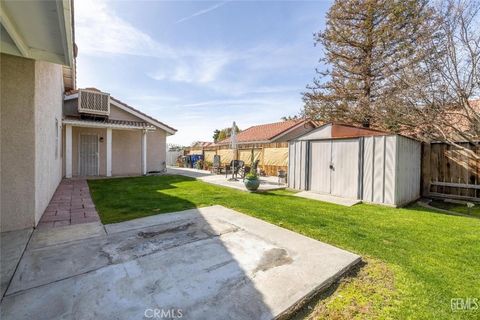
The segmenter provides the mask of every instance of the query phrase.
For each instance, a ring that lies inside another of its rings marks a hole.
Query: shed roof
[[[387,132],[369,128],[359,127],[347,124],[339,123],[327,123],[312,130],[293,140],[304,140],[327,139],[352,138],[371,136],[376,136],[389,135],[391,134]]]

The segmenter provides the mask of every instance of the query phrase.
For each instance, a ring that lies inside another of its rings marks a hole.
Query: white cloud
[[[155,71],[148,74],[152,79],[160,81],[164,80],[189,83],[206,84],[217,80],[226,66],[235,59],[227,52],[218,51],[214,53],[210,53],[203,51],[203,55],[195,55],[177,59],[174,64],[164,64]]]
[[[147,34],[115,14],[105,1],[82,0],[75,2],[76,28],[76,41],[79,46],[79,50],[82,55],[97,55],[112,54],[146,56],[162,59],[161,60],[166,69],[160,69],[148,75],[154,80],[169,80],[178,82],[197,83],[207,83],[215,80],[221,73],[224,67],[233,60],[229,52],[222,50],[206,50],[195,48],[177,48],[160,43]]]
[[[160,44],[147,34],[136,28],[126,21],[115,15],[114,11],[108,7],[106,1],[85,0],[75,2],[75,33],[76,41],[79,46],[79,51],[83,54],[99,54],[103,53],[126,54],[144,56],[170,57],[174,56],[173,50],[167,46],[164,46]]]
[[[200,10],[186,17],[180,19],[175,23],[179,23],[184,22],[193,18],[196,17],[200,16],[217,9],[221,7],[227,3],[226,0],[225,2],[221,2],[205,9]]]

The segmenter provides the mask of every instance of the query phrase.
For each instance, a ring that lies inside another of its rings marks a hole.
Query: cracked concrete
[[[93,224],[88,224],[35,231],[11,282],[1,306],[1,319],[89,319],[110,318],[121,319],[144,318],[146,309],[181,310],[184,319],[209,319],[224,318],[247,319],[271,319],[289,312],[308,295],[328,285],[359,260],[358,256],[220,206],[214,206],[175,213],[158,215],[103,227]]]

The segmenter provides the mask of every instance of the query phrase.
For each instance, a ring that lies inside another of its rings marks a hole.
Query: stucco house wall
[[[0,228],[2,232],[30,227],[34,226],[35,220],[34,216],[35,208],[35,163],[34,159],[35,137],[34,87],[35,75],[35,61],[4,54],[0,54],[0,97],[1,139],[0,143],[1,163],[0,171],[1,199]]]
[[[61,134],[60,129],[62,116],[63,92],[62,66],[46,62],[42,62],[9,55],[1,54],[1,109],[0,113],[1,123],[1,189],[1,232],[25,228],[33,227],[37,224],[57,187],[62,177],[61,154]]]
[[[155,130],[155,131],[147,133],[147,172],[152,171],[161,171],[166,169],[166,132],[160,129]]]
[[[61,128],[63,95],[63,81],[62,66],[42,61],[35,61],[35,93],[34,97],[35,105],[35,191],[35,225],[38,223],[49,202],[62,178],[62,154],[61,150],[62,142]]]
[[[112,130],[112,175],[115,176],[142,175],[142,132],[139,130]]]
[[[115,106],[111,104],[110,105],[110,113],[109,118],[118,120],[137,121],[142,121],[142,120],[127,112],[123,110],[122,110]]]

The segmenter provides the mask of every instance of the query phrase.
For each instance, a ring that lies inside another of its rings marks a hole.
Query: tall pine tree
[[[328,12],[325,31],[315,34],[315,44],[322,47],[324,55],[320,62],[324,65],[316,70],[318,77],[307,87],[309,91],[302,94],[305,104],[303,113],[308,117],[326,121],[338,121],[378,127],[383,127],[388,121],[383,118],[388,117],[381,105],[403,88],[397,82],[399,72],[422,60],[427,51],[422,49],[431,33],[433,12],[426,0],[336,0]]]

